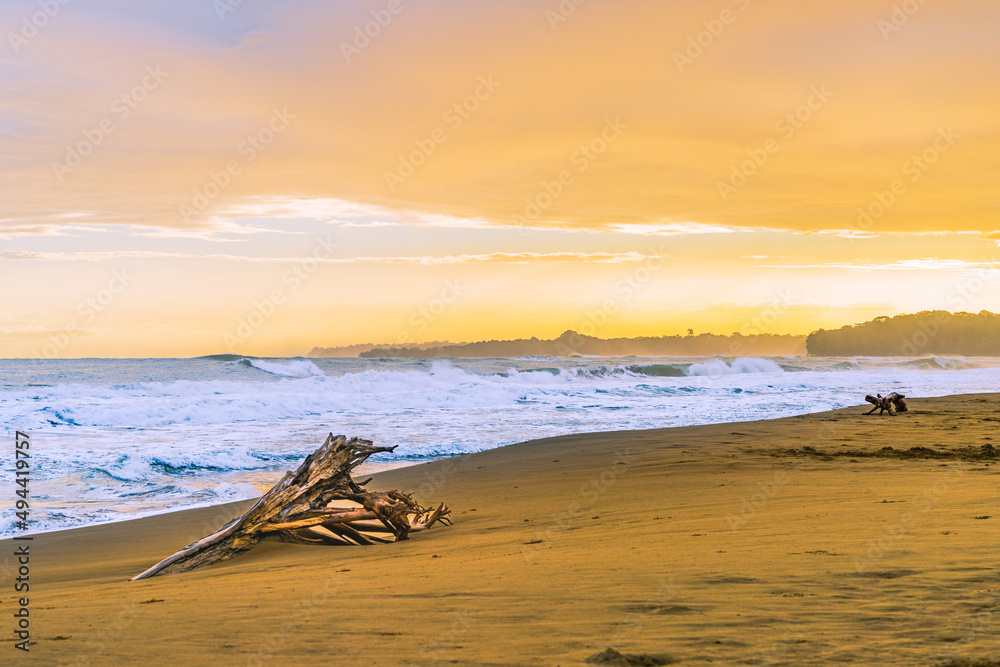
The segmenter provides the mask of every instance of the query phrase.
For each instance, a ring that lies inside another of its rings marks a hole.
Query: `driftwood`
[[[448,525],[450,510],[443,504],[432,510],[424,509],[411,496],[399,491],[379,492],[362,489],[371,479],[358,483],[351,478],[351,471],[374,453],[394,451],[395,447],[373,446],[371,441],[330,434],[323,445],[304,460],[295,473],[289,472],[248,511],[219,530],[193,543],[133,578],[139,580],[166,573],[182,572],[231,558],[252,548],[270,536],[286,542],[323,545],[365,545],[405,540],[410,533],[428,528],[438,521]]]
[[[870,395],[865,396],[865,400],[875,406],[872,409],[864,414],[871,415],[876,409],[880,410],[879,415],[882,415],[885,411],[889,412],[890,416],[895,416],[897,412],[907,412],[907,407],[904,399],[905,395],[893,392],[883,397],[880,393],[874,397]]]

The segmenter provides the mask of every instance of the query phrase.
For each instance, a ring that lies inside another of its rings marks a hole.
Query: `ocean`
[[[369,472],[493,448],[530,439],[583,432],[654,428],[782,417],[861,404],[866,393],[897,391],[912,397],[1000,391],[1000,358],[681,358],[361,359],[261,359],[221,355],[194,359],[0,360],[0,423],[10,444],[2,467],[14,500],[14,442],[17,429],[31,436],[30,532],[54,530],[256,497],[322,443],[328,433],[363,437],[399,449],[373,458],[359,472]],[[0,534],[15,533],[13,509],[0,522]]]

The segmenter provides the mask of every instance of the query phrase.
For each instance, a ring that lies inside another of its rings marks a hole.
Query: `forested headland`
[[[893,317],[883,316],[861,324],[850,325],[831,330],[817,330],[806,337],[806,347],[809,354],[815,356],[913,356],[928,355],[1000,356],[1000,315],[987,311],[977,313],[938,311],[924,311],[914,314],[906,314]]]

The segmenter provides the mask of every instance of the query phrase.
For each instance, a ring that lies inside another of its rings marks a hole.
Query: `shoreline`
[[[7,427],[29,431],[44,456],[34,489],[39,505],[32,514],[31,532],[35,534],[246,498],[264,491],[287,465],[313,449],[321,431],[356,433],[376,441],[402,445],[391,458],[396,465],[551,435],[754,419],[806,413],[861,401],[856,387],[886,387],[922,397],[963,392],[995,391],[1000,385],[1000,357],[988,368],[964,368],[976,363],[932,361],[903,365],[883,360],[836,364],[834,359],[751,359],[670,364],[663,358],[646,360],[513,361],[480,363],[446,362],[447,368],[423,362],[359,363],[344,360],[271,363],[266,370],[227,363],[149,362],[79,363],[54,360],[37,368],[10,363]],[[2,530],[11,535],[17,529],[9,520]],[[309,371],[310,377],[291,377]]]
[[[1000,641],[990,627],[1000,619],[1000,583],[994,553],[1000,538],[995,458],[969,459],[966,454],[1000,445],[996,419],[1000,393],[909,399],[910,411],[894,418],[862,415],[863,406],[774,419],[634,431],[576,434],[529,441],[374,474],[372,488],[412,491],[423,504],[442,501],[453,509],[454,524],[415,534],[407,542],[369,547],[322,547],[268,543],[230,561],[182,574],[124,581],[236,516],[255,501],[248,500],[37,534],[31,544],[32,656],[38,664],[126,664],[140,659],[153,664],[313,664],[336,653],[343,664],[573,665],[610,647],[629,655],[670,655],[686,664],[827,664],[832,661],[935,665],[948,658],[995,658]],[[8,584],[0,598],[8,604],[17,596]],[[2,553],[13,554],[13,539],[2,539]],[[10,561],[0,561],[9,582]]]
[[[440,461],[449,460],[475,453],[480,453],[522,444],[536,440],[602,434],[630,433],[648,431],[659,431],[677,428],[689,428],[697,426],[715,426],[726,424],[765,422],[800,416],[816,415],[826,411],[820,410],[773,417],[765,419],[736,421],[722,421],[688,425],[626,430],[587,431],[550,436],[500,445],[489,449],[424,460],[415,461],[406,458],[388,461],[376,460],[363,466],[357,474],[361,476],[375,476],[390,470],[412,467]],[[188,505],[162,510],[158,510],[87,524],[47,529],[38,532],[0,533],[0,541],[10,539],[17,535],[41,535],[68,530],[76,530],[108,524],[158,516],[190,510],[201,509],[243,502],[250,499],[232,501],[218,502],[210,500],[203,503]],[[974,390],[963,394],[927,394],[922,397],[926,399],[989,394],[993,392]],[[300,461],[295,461],[280,471],[273,471],[274,483],[283,475],[285,470],[294,469]],[[316,446],[322,442],[324,434],[316,439]],[[73,437],[69,434],[59,434],[53,437]],[[370,471],[367,466],[379,468],[377,472]],[[858,403],[858,407],[871,407],[862,403]],[[848,406],[837,410],[850,409],[854,406]],[[303,453],[302,458],[311,451]]]

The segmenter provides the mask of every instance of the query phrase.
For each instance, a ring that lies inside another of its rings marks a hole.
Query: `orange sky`
[[[554,335],[603,315],[600,336],[743,331],[778,301],[784,305],[768,331],[798,333],[916,309],[997,310],[1000,282],[990,280],[997,265],[1000,102],[1000,7],[990,2],[924,3],[908,15],[896,3],[729,0],[717,2],[410,2],[242,3],[221,14],[207,1],[69,3],[34,30],[38,4],[17,0],[0,9],[8,35],[0,56],[4,94],[0,99],[0,272],[5,286],[0,311],[0,356],[183,356],[227,351],[278,355],[305,354],[313,345]]]

